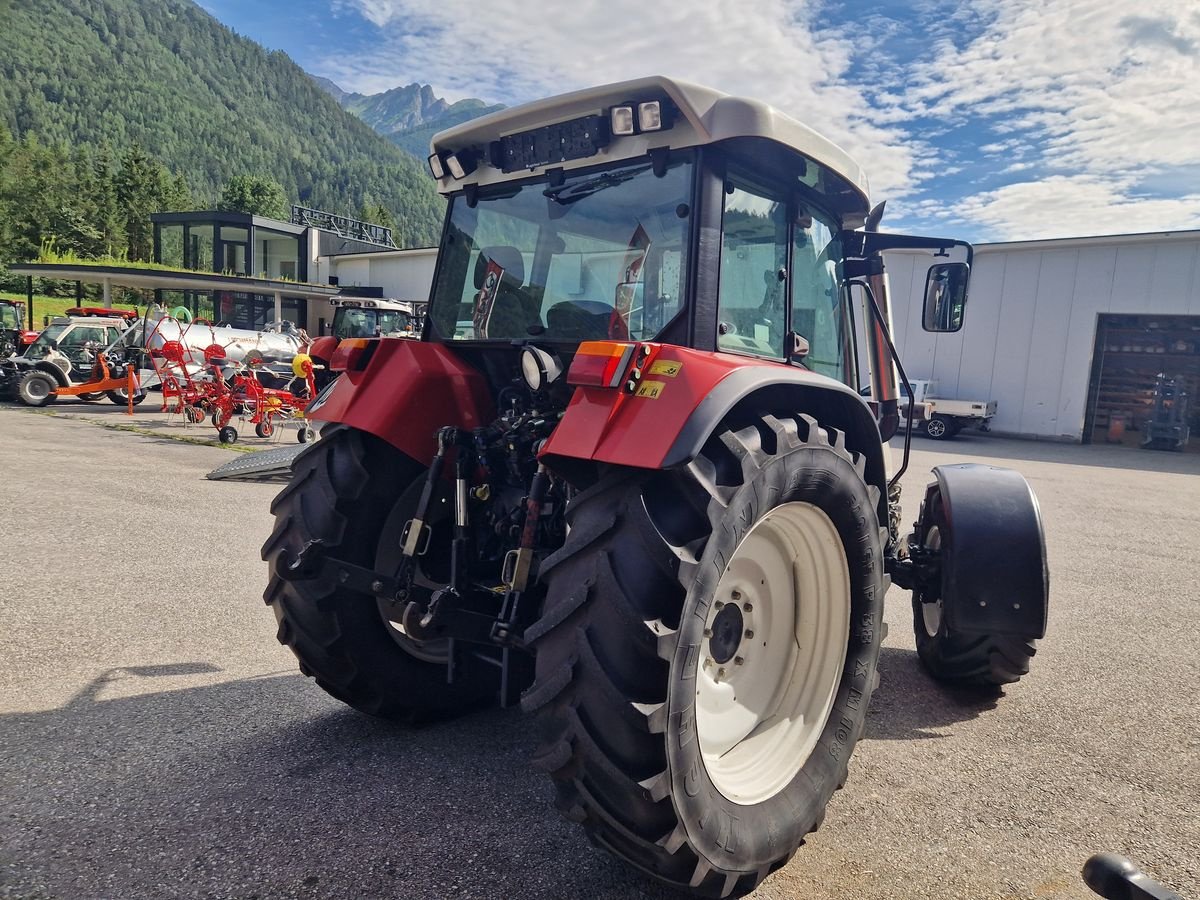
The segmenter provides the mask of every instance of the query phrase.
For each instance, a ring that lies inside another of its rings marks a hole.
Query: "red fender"
[[[861,437],[860,451],[867,453],[869,473],[873,479],[882,477],[883,469],[878,431],[868,406],[849,387],[828,377],[779,362],[657,344],[640,344],[631,357],[642,360],[647,346],[650,352],[639,365],[641,377],[631,392],[628,386],[632,363],[614,388],[578,386],[561,422],[541,450],[541,458],[552,467],[557,456],[641,468],[661,469],[680,465],[692,459],[716,426],[741,400],[764,391],[787,397],[787,404],[823,403],[841,410],[832,423]]]
[[[331,360],[339,342],[338,338],[331,336],[322,336],[312,340],[307,353],[312,357],[327,363]]]
[[[436,431],[445,425],[469,429],[488,426],[495,418],[493,403],[485,378],[442,344],[420,342],[402,338],[372,339],[373,351],[363,371],[343,371],[326,392],[307,407],[307,417],[321,422],[342,423],[380,437],[419,462],[429,464],[436,450]]]
[[[628,466],[657,469],[673,463],[668,456],[694,412],[719,383],[734,372],[745,369],[749,363],[789,371],[789,366],[671,345],[647,344],[652,350],[641,366],[643,376],[633,393],[623,388],[578,387],[560,423],[541,452],[550,464],[554,455]]]

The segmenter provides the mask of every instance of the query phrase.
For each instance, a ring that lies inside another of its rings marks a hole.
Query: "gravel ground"
[[[274,618],[259,598],[266,574],[257,552],[269,529],[272,486],[203,481],[230,453],[0,406],[0,533],[5,535],[0,594],[0,896],[27,898],[669,897],[595,850],[550,808],[550,784],[526,764],[533,740],[519,712],[494,710],[448,724],[415,730],[371,720],[341,706],[297,673],[293,657],[274,641]],[[906,592],[891,591],[881,683],[845,789],[833,799],[823,830],[753,896],[764,898],[1083,898],[1078,869],[1090,852],[1109,849],[1124,853],[1187,896],[1200,897],[1200,656],[1196,636],[1200,610],[1200,458],[1113,448],[1037,444],[966,435],[950,445],[917,440],[906,488],[906,521],[912,521],[930,466],[957,459],[995,462],[1022,470],[1039,495],[1046,523],[1053,588],[1051,627],[1028,679],[987,703],[934,685],[917,667]]]

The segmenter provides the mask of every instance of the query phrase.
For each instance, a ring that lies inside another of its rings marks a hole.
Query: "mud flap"
[[[1044,637],[1047,622],[1049,580],[1042,523],[1037,499],[1025,479],[1015,470],[980,464],[960,464],[935,467],[936,482],[927,487],[923,514],[931,515],[938,493],[944,508],[944,531],[941,535],[942,596],[948,626],[954,631]]]

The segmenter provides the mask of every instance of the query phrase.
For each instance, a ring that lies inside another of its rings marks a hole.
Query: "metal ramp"
[[[210,480],[223,480],[286,483],[290,477],[292,461],[311,444],[295,444],[253,453],[241,454],[208,473],[206,477]]]

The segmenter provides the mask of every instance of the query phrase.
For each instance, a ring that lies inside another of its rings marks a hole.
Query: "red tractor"
[[[290,483],[272,504],[277,526],[263,549],[279,637],[324,690],[365,713],[404,721],[454,715],[495,699],[534,716],[540,742],[533,761],[556,785],[559,809],[596,844],[650,876],[703,897],[743,895],[782,865],[821,822],[865,726],[884,631],[883,596],[891,583],[910,589],[920,658],[935,677],[994,689],[1024,676],[1047,618],[1048,579],[1038,503],[1020,474],[988,466],[939,466],[912,535],[899,532],[899,476],[885,443],[899,428],[897,376],[881,250],[919,247],[936,255],[926,290],[925,328],[953,332],[962,326],[972,248],[959,240],[879,233],[861,169],[838,147],[766,105],[656,76],[570,94],[473,120],[435,136],[429,165],[449,205],[422,339],[343,340],[331,363],[342,374],[310,404],[308,416],[325,423],[321,439],[296,458]],[[860,371],[871,377],[872,398],[859,397]]]

